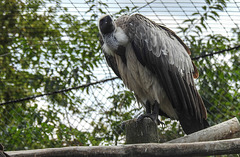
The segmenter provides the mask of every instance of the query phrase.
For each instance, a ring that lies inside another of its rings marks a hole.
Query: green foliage
[[[113,95],[108,98],[110,102],[112,102],[111,106],[108,107],[104,112],[100,112],[100,118],[96,121],[95,119],[92,123],[93,128],[94,126],[93,135],[94,137],[98,137],[99,141],[95,141],[97,142],[91,144],[95,145],[99,145],[101,143],[99,142],[104,142],[106,145],[113,144],[117,145],[119,143],[124,143],[123,139],[124,131],[121,126],[122,126],[122,122],[123,122],[132,118],[133,118],[135,108],[131,108],[135,100],[133,93],[129,91],[124,90],[117,93]],[[123,86],[118,87],[123,89]]]
[[[185,135],[184,134],[184,133],[179,123],[175,120],[170,120],[172,119],[162,117],[162,120],[164,123],[162,126],[158,127],[158,133],[159,139],[160,141],[158,142],[162,143],[165,142],[178,138]]]
[[[34,95],[40,92],[49,92],[74,86],[90,81],[93,76],[92,70],[98,65],[100,60],[98,39],[97,35],[98,31],[97,26],[93,23],[97,19],[93,18],[86,20],[80,20],[75,16],[69,14],[59,15],[57,10],[66,9],[61,7],[58,0],[51,0],[51,6],[46,6],[47,1],[39,0],[31,0],[27,1],[15,0],[10,0],[6,1],[1,1],[0,6],[0,77],[0,84],[1,88],[0,93],[0,102],[4,102]],[[0,115],[1,141],[5,140],[4,144],[6,148],[14,150],[21,149],[31,149],[49,147],[58,147],[74,143],[78,145],[86,145],[85,133],[69,127],[62,123],[58,117],[63,114],[60,109],[61,105],[76,114],[81,112],[75,104],[81,104],[83,99],[76,98],[73,93],[69,92],[64,94],[57,94],[47,97],[46,102],[59,106],[55,108],[50,106],[46,109],[41,105],[33,105],[34,101],[29,102],[25,101],[20,103],[10,104],[0,108]],[[68,135],[71,131],[72,136]],[[45,11],[40,10],[44,8]]]
[[[207,20],[208,21],[210,19],[216,21],[219,19],[219,15],[218,13],[219,11],[223,11],[227,6],[226,5],[227,0],[226,1],[224,0],[215,1],[211,0],[205,0],[206,4],[207,5],[202,6],[202,11],[199,11],[192,13],[193,18],[185,20],[184,21],[185,24],[188,24],[188,27],[183,27],[185,28],[179,27],[179,28],[186,38],[188,38],[188,37],[187,33],[192,32],[190,33],[195,33],[195,35],[199,36],[203,33],[203,29],[207,30],[208,28]]]

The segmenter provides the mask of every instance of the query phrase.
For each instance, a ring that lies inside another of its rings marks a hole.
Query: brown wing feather
[[[186,45],[175,33],[175,32],[168,28],[164,26],[160,25],[158,26],[165,30],[171,35],[175,37],[182,45],[185,49],[189,55],[191,55],[191,51],[190,50]],[[193,77],[196,78],[200,77],[199,76],[199,73],[197,69],[197,68],[193,62],[192,63],[194,67]]]

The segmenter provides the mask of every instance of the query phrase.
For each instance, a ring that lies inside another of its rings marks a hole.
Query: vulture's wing
[[[114,57],[115,56],[110,55],[105,52],[104,52],[103,48],[102,50],[106,59],[107,63],[112,69],[117,76],[121,79],[121,77],[118,70],[116,60]],[[100,34],[99,38],[101,46],[103,46],[104,42]]]
[[[174,32],[171,31],[167,28],[159,25],[139,14],[135,14],[128,19],[127,24],[125,28],[125,32],[130,38],[132,46],[136,55],[136,56],[143,66],[147,67],[159,80],[173,106],[178,114],[179,120],[184,130],[187,134],[197,131],[204,128],[208,126],[206,119],[207,117],[207,113],[205,107],[201,98],[194,84],[193,75],[198,76],[198,73],[189,56],[190,52],[181,39],[176,36]]]

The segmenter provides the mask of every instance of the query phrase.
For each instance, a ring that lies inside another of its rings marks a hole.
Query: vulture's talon
[[[140,121],[144,119],[145,118],[149,118],[158,125],[163,124],[165,124],[158,119],[158,115],[156,114],[147,113],[140,115],[137,119],[137,121]]]

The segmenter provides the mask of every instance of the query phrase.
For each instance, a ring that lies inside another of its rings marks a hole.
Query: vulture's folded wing
[[[143,66],[145,66],[158,78],[174,108],[178,114],[179,120],[184,130],[187,134],[204,128],[208,126],[206,119],[207,117],[207,113],[205,107],[201,98],[194,84],[193,75],[197,77],[198,73],[189,56],[190,52],[181,40],[171,31],[165,27],[159,25],[149,20],[143,16],[139,14],[135,14],[128,19],[126,28],[125,32],[130,38],[132,46],[137,57]]]

